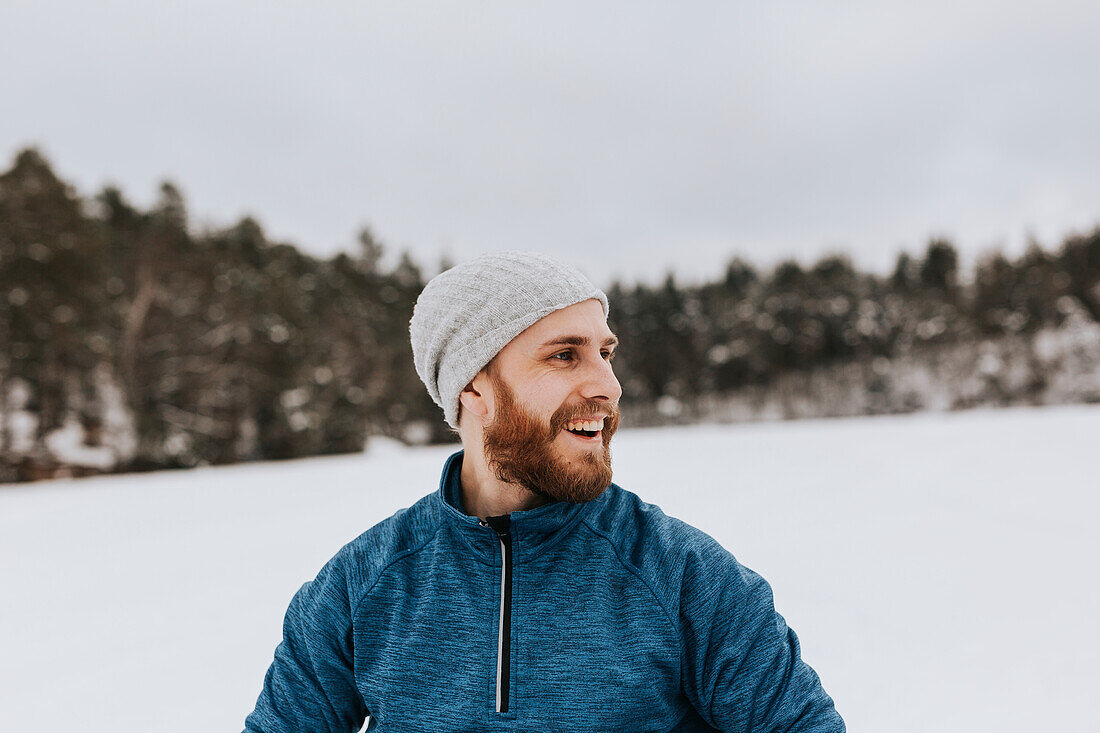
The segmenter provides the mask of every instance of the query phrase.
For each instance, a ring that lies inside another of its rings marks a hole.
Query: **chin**
[[[546,478],[535,491],[544,496],[557,500],[575,503],[584,503],[598,498],[612,482],[612,474],[610,448],[605,445],[590,450],[579,456],[574,455],[567,458],[559,455],[552,470],[542,478]]]

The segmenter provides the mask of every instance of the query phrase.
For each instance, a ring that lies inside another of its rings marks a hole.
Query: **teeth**
[[[594,432],[602,430],[604,422],[603,418],[592,421],[570,421],[565,428],[571,431],[580,430],[591,432]]]

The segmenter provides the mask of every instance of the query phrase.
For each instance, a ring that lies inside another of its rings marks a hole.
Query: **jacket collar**
[[[585,514],[594,511],[606,501],[609,490],[605,490],[596,500],[581,504],[562,501],[555,501],[530,510],[509,513],[514,563],[518,564],[533,558],[563,538],[568,532]],[[467,515],[462,506],[460,477],[463,454],[462,450],[450,455],[444,466],[436,496],[446,523],[456,530],[482,562],[498,563],[500,555],[498,537],[492,528],[481,525],[478,517]]]

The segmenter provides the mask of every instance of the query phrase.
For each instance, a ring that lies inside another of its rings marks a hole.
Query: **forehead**
[[[614,336],[607,325],[601,303],[595,299],[590,299],[550,313],[516,336],[501,352],[518,349],[529,350],[547,346],[561,339],[573,337],[586,338],[598,346],[606,339]]]

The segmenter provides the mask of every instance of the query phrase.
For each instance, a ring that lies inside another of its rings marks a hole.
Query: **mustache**
[[[619,419],[619,409],[617,404],[610,404],[606,402],[590,401],[585,401],[578,404],[560,408],[551,417],[550,423],[552,434],[564,428],[567,423],[579,417],[604,417],[606,429],[608,422],[613,426],[617,426]]]

